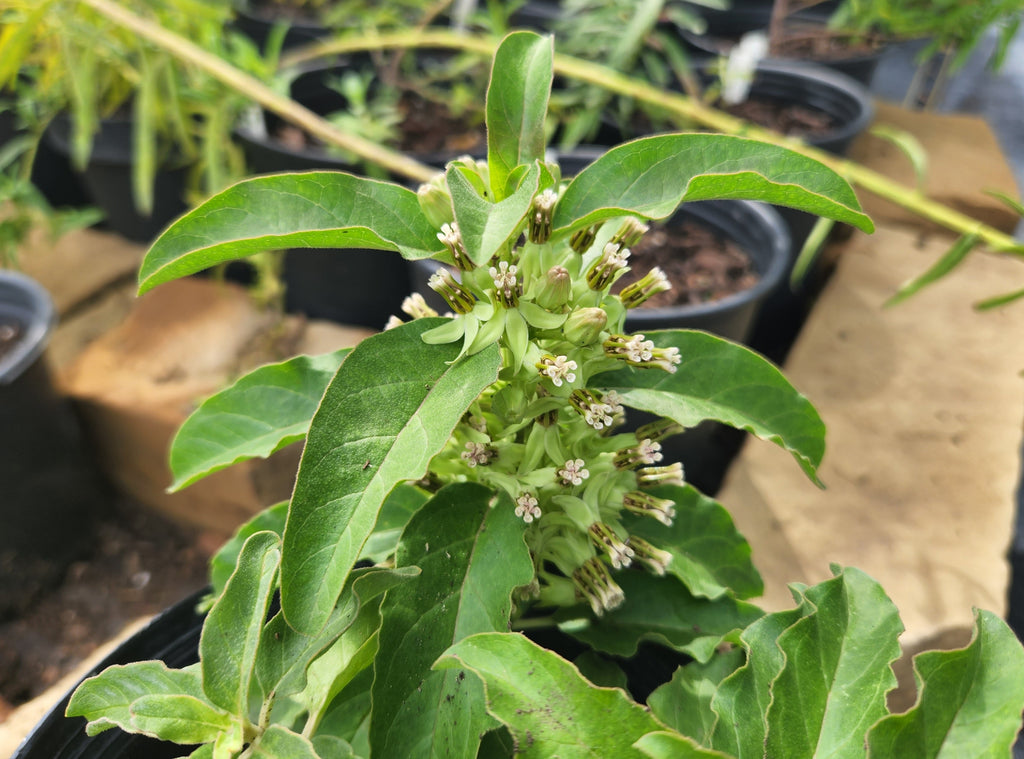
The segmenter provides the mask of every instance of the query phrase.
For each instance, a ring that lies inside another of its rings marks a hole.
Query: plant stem
[[[421,182],[429,180],[437,171],[400,153],[358,136],[340,131],[318,115],[288,98],[278,94],[262,82],[180,36],[147,19],[140,17],[112,0],[80,0],[110,20],[138,34],[186,63],[193,64],[215,78],[325,142],[341,147],[396,174]]]
[[[924,196],[915,189],[904,186],[873,170],[805,144],[799,139],[785,136],[742,120],[687,96],[654,88],[641,80],[625,76],[603,66],[556,53],[554,61],[554,71],[660,107],[718,132],[752,138],[786,147],[829,166],[856,187],[901,206],[915,214],[961,235],[976,234],[992,251],[1024,258],[1024,247],[1007,234]],[[380,48],[427,46],[455,48],[488,56],[493,54],[497,40],[429,30],[416,32],[399,32],[380,35],[364,35],[357,39],[344,38],[314,43],[282,58],[282,66],[293,65],[326,55]]]

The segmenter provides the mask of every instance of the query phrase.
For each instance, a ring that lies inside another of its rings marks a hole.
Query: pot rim
[[[22,337],[7,354],[0,358],[0,386],[12,383],[28,369],[44,352],[57,319],[56,312],[51,296],[37,281],[19,272],[0,269],[0,317],[14,318],[24,330]]]

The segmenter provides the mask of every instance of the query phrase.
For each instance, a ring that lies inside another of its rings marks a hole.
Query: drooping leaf
[[[640,738],[634,745],[644,756],[656,759],[732,759],[729,755],[716,751],[700,747],[689,738],[679,733],[661,731],[649,733]]]
[[[751,546],[737,530],[727,510],[719,503],[687,485],[683,487],[669,486],[649,489],[652,495],[675,501],[676,515],[670,527],[650,518],[628,514],[623,516],[623,525],[630,535],[635,535],[672,554],[673,558],[666,571],[682,581],[694,596],[715,599],[730,591],[738,598],[753,598],[763,593],[763,582],[751,559]]]
[[[928,158],[926,150],[918,138],[910,132],[885,124],[874,124],[869,130],[869,134],[891,142],[908,158],[914,171],[916,188],[919,192],[923,192],[926,185],[928,169]]]
[[[700,745],[710,746],[717,716],[710,706],[713,697],[723,679],[737,670],[745,661],[745,653],[742,648],[735,648],[726,652],[717,654],[706,663],[692,662],[676,670],[671,680],[658,688],[648,697],[647,704],[658,719],[681,734],[691,737]]]
[[[170,464],[174,480],[169,491],[174,492],[214,472],[241,461],[256,457],[266,457],[289,444],[303,439],[325,389],[351,348],[317,356],[298,356],[285,361],[260,367],[238,379],[235,383],[205,400],[182,424],[171,445]]]
[[[681,202],[722,198],[759,200],[791,207],[852,224],[865,231],[873,230],[872,222],[862,212],[852,188],[842,177],[818,162],[787,149],[735,136],[691,133],[640,138],[611,149],[579,173],[568,186],[555,209],[553,228],[564,235],[609,218],[630,214],[656,219],[668,217]],[[728,187],[722,187],[722,178],[728,178]]]
[[[616,573],[612,576],[625,593],[625,603],[584,628],[568,630],[571,635],[601,651],[620,656],[633,656],[641,640],[654,641],[691,655],[698,660],[707,660],[722,637],[733,630],[742,629],[764,614],[757,606],[725,596],[715,600],[694,597],[676,577],[656,577],[639,569]]]
[[[979,236],[974,233],[961,236],[945,254],[922,274],[901,285],[897,292],[885,302],[884,306],[892,306],[904,301],[927,286],[946,276],[965,260],[967,256],[979,241]]]
[[[507,726],[516,742],[517,754],[525,759],[558,756],[562,759],[581,757],[643,757],[632,745],[642,736],[665,728],[648,711],[631,700],[619,688],[598,688],[587,681],[572,664],[520,634],[495,632],[474,635],[452,645],[434,666],[450,672],[472,671],[484,682],[488,712]]]
[[[281,552],[279,536],[271,532],[259,532],[248,538],[242,548],[235,571],[207,616],[203,626],[199,646],[204,692],[209,701],[233,715],[246,718],[249,713],[249,690],[255,665],[260,635],[275,587]]]
[[[781,446],[790,452],[810,478],[817,482],[815,473],[824,455],[824,424],[811,403],[793,387],[777,368],[753,351],[710,334],[687,330],[665,330],[645,335],[659,347],[678,347],[682,361],[674,374],[655,369],[625,369],[600,374],[591,379],[589,386],[617,391],[627,406],[672,418],[687,428],[707,419],[712,419],[747,431]]]
[[[372,531],[385,496],[401,481],[422,477],[432,456],[442,449],[468,405],[496,379],[501,357],[495,345],[450,364],[459,353],[456,345],[426,345],[420,338],[421,333],[439,324],[441,319],[419,319],[365,339],[345,360],[328,389],[310,427],[285,528],[282,573],[282,607],[289,624],[308,635],[316,632],[329,617],[347,576]]]
[[[538,165],[533,164],[513,194],[497,203],[493,203],[479,195],[466,176],[466,170],[453,163],[447,171],[447,182],[452,196],[456,219],[467,254],[475,265],[483,265],[494,256],[509,239],[517,234],[523,220],[529,210],[539,182],[540,172]]]
[[[423,569],[419,580],[390,592],[383,604],[378,653],[374,661],[373,710],[370,732],[372,755],[430,757],[475,756],[481,735],[495,725],[485,712],[482,688],[477,679],[455,671],[431,671],[432,663],[452,644],[476,632],[507,630],[512,606],[511,591],[533,579],[533,564],[522,536],[524,527],[507,495],[496,496],[488,489],[472,482],[445,486],[416,513],[403,534],[395,561],[400,566],[415,564]]]
[[[182,669],[170,669],[162,661],[144,661],[109,667],[99,674],[84,681],[73,693],[66,710],[67,717],[84,717],[88,722],[86,729],[87,735],[94,735],[114,727],[131,732],[138,732],[132,722],[131,706],[139,699],[152,696],[187,696],[199,699],[204,699],[198,666]]]
[[[1009,756],[1021,725],[1021,714],[1024,709],[1024,653],[1018,640],[1004,622],[991,612],[976,610],[974,636],[968,646],[960,650],[924,652],[914,658],[915,679],[919,689],[918,703],[905,714],[891,715],[877,723],[868,733],[869,755],[872,759],[894,759],[912,756],[916,759],[953,759],[958,756],[984,759]]]
[[[253,177],[232,185],[178,219],[156,240],[144,258],[139,275],[140,295],[157,285],[222,263],[265,250],[296,247],[355,248],[396,251],[408,259],[424,258],[444,250],[434,228],[422,214],[415,192],[400,186],[338,172],[311,172]]]
[[[895,607],[878,584],[859,570],[847,568],[835,577],[803,591],[804,616],[778,636],[777,645],[787,660],[771,686],[772,700],[767,713],[768,732],[765,745],[768,756],[865,757],[865,737],[870,727],[887,714],[886,693],[897,685],[890,664],[901,655],[897,638],[904,629]]]
[[[493,199],[501,201],[504,196],[506,178],[518,166],[543,160],[545,147],[544,125],[551,86],[553,59],[553,40],[525,32],[514,32],[503,40],[495,53],[486,100],[486,112],[488,151],[488,171]]]

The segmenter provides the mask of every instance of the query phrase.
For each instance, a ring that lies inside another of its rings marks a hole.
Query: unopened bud
[[[545,243],[550,238],[553,209],[558,199],[558,194],[550,189],[546,189],[534,198],[529,215],[529,240],[534,243]]]
[[[454,221],[454,215],[452,207],[452,199],[448,189],[444,174],[439,174],[428,182],[420,185],[417,194],[420,208],[424,215],[432,225],[439,228]]]
[[[663,271],[656,266],[640,280],[624,287],[620,293],[620,298],[625,308],[630,309],[638,307],[654,295],[671,289],[671,285]]]
[[[441,266],[428,280],[428,284],[433,290],[441,295],[457,314],[465,314],[470,312],[475,304],[475,297],[461,283],[457,281],[449,270]]]
[[[547,273],[544,282],[535,298],[535,302],[542,307],[552,311],[556,311],[564,306],[571,298],[573,285],[570,273],[565,267],[557,265],[550,268]]]
[[[627,248],[634,247],[649,229],[649,225],[634,217],[628,217],[623,223],[610,241]]]
[[[600,229],[600,224],[583,228],[573,234],[570,239],[570,246],[575,252],[582,255],[587,252],[596,240],[597,231]]]
[[[582,346],[591,344],[597,341],[600,337],[607,324],[607,314],[603,309],[596,307],[583,307],[572,310],[563,326],[563,333],[566,339],[575,344]]]
[[[615,243],[609,242],[605,246],[599,259],[595,261],[586,275],[588,286],[595,291],[602,291],[614,282],[620,275],[626,271],[630,251]]]

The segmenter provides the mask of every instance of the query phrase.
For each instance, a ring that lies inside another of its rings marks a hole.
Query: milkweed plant
[[[870,230],[850,186],[829,168],[792,151],[735,136],[667,133],[618,145],[566,182],[545,153],[544,126],[553,68],[552,41],[532,33],[514,32],[496,50],[486,98],[487,160],[459,159],[418,190],[343,173],[317,172],[256,177],[232,186],[180,218],[153,244],[140,269],[140,291],[225,261],[272,248],[313,247],[382,250],[439,263],[429,284],[451,308],[442,316],[413,294],[386,329],[350,349],[260,367],[204,402],[182,426],[170,451],[175,490],[239,461],[305,440],[292,497],[252,519],[214,558],[198,663],[175,670],[156,660],[111,667],[79,685],[66,709],[93,734],[115,727],[181,744],[191,759],[383,757],[842,757],[1007,756],[1024,708],[1024,655],[999,617],[979,610],[973,640],[965,649],[916,657],[918,704],[902,715],[886,710],[902,624],[892,603],[874,581],[856,569],[834,567],[834,578],[811,587],[793,585],[794,609],[767,614],[749,601],[763,590],[747,544],[722,506],[689,486],[681,464],[663,458],[662,441],[710,418],[783,446],[813,481],[824,452],[824,425],[814,408],[769,362],[744,347],[699,331],[626,332],[625,314],[670,284],[657,269],[617,294],[610,292],[649,220],[669,217],[681,202],[740,197],[787,205]],[[678,656],[652,693],[638,694],[628,670],[641,643]],[[535,642],[537,631],[553,631],[573,643],[563,653]],[[639,427],[627,420],[634,408],[656,419]]]

